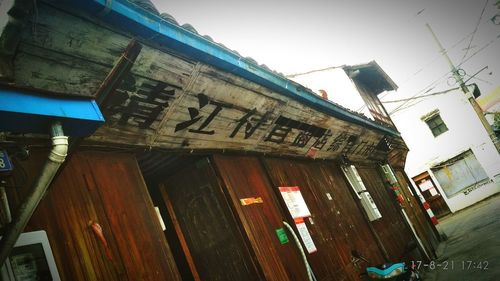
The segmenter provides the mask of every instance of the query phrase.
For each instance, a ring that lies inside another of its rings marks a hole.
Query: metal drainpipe
[[[5,221],[6,224],[10,223],[12,219],[7,195],[4,186],[1,186],[2,183],[0,181],[0,202]]]
[[[30,193],[17,211],[17,216],[13,218],[12,223],[8,225],[6,230],[0,242],[0,265],[5,262],[21,233],[24,229],[39,203],[43,197],[62,163],[65,161],[68,149],[68,137],[64,135],[61,123],[57,121],[52,124],[51,129],[52,143],[53,147],[47,160],[43,168]]]

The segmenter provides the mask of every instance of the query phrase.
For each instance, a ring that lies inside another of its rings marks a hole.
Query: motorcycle
[[[421,281],[420,274],[416,267],[407,265],[403,262],[399,262],[395,263],[385,263],[381,265],[373,266],[366,266],[366,272],[361,275],[368,276],[369,280],[382,280],[405,281]],[[362,260],[369,264],[368,260],[356,251],[352,251],[352,256],[357,259]]]

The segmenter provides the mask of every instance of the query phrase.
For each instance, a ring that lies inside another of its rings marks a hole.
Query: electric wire
[[[416,71],[401,84],[401,86],[406,84],[407,82],[415,77],[421,72],[428,67],[434,63],[443,56],[441,55],[443,54],[439,53],[437,55],[422,67]],[[454,43],[451,47],[446,49],[445,52],[446,53],[454,49],[461,43],[471,36],[472,36],[473,32],[471,32],[465,36],[461,39]]]
[[[498,36],[491,40],[467,58],[460,63],[456,68],[458,69],[459,68],[468,61],[475,56],[494,43],[499,39],[500,39],[500,33]],[[437,86],[437,83],[441,82],[441,80],[452,72],[451,70],[447,72],[442,76],[418,92],[409,99],[414,98],[420,95],[426,89],[430,87],[434,87],[426,91],[431,90]],[[394,109],[388,114],[392,114],[398,111],[411,107],[412,106],[408,106],[404,108],[401,108],[409,102],[410,101],[406,101]]]
[[[393,100],[385,101],[382,103],[393,103],[405,101],[414,100],[418,98],[422,98],[437,95],[444,94],[449,92],[453,90],[459,89],[459,87],[455,87],[457,88],[454,88],[442,91],[429,94],[425,95],[421,95],[414,98],[409,98],[405,99]]]
[[[291,74],[289,75],[285,75],[286,78],[295,78],[295,77],[309,74],[317,72],[320,72],[335,69],[345,67],[345,65],[340,65],[338,66],[332,66],[320,69],[316,69],[300,73]]]
[[[442,54],[440,53],[418,70],[416,71],[401,84],[400,86],[406,85],[408,82],[419,74],[425,69],[434,63],[439,59],[441,58]],[[474,33],[472,32],[471,32],[456,42],[449,48],[446,49],[445,52],[449,52],[455,48],[461,43],[468,38]],[[435,88],[431,86],[433,86],[436,81],[435,81],[430,84],[424,88],[416,94],[423,92],[422,91],[429,87],[433,88],[428,89],[425,93]],[[361,112],[365,107],[365,105],[362,105],[357,111],[357,112]],[[389,93],[385,95],[380,97],[381,102],[383,102],[382,99],[386,97]],[[444,77],[450,73],[451,72],[449,72],[442,76]],[[394,113],[395,112],[391,111],[390,114]],[[394,109],[395,110],[399,108]]]
[[[461,60],[462,61],[465,59],[468,53],[471,48],[471,45],[474,39],[474,37],[476,33],[477,32],[481,21],[488,3],[489,1],[490,0],[486,0],[483,8],[472,35],[467,48],[466,49],[464,54]]]

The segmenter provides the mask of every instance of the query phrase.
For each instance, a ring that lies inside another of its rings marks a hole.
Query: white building
[[[410,101],[390,116],[410,150],[406,158],[405,171],[414,181],[438,218],[469,206],[500,191],[500,157],[487,132],[464,93],[459,88],[443,92],[430,94]],[[378,94],[368,101],[370,94],[361,95],[362,90],[345,75],[345,66],[311,73],[296,75],[293,79],[302,84],[311,87],[316,93],[323,89],[327,91],[329,99],[349,109],[364,113],[367,117],[391,125],[384,118],[387,114],[386,107],[393,104],[379,102]],[[470,86],[470,92],[477,96],[481,92],[474,86]],[[371,62],[365,65],[378,69],[378,64]],[[490,97],[483,102],[493,103],[494,97]]]
[[[446,214],[446,207],[452,212],[460,210],[496,193],[500,192],[500,156],[488,134],[468,100],[465,94],[459,89],[454,89],[449,91],[425,96],[411,102],[412,106],[391,114],[392,119],[400,132],[410,150],[408,154],[405,169],[407,173],[417,184],[435,212]],[[474,86],[469,86],[470,92],[479,93],[478,89]]]

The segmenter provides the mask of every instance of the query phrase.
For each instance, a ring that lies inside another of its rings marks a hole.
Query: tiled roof
[[[159,12],[151,1],[147,0],[127,0],[130,2],[149,12],[154,14],[171,23],[181,27],[186,30],[201,36],[206,39],[239,56],[241,56],[236,50],[232,50],[221,43],[215,42],[210,36],[206,35],[202,35],[198,33],[198,32],[191,24],[187,23],[180,25],[175,18],[171,15],[165,12],[161,13]],[[285,77],[283,73],[273,70],[263,64],[259,65],[256,60],[250,57],[244,57],[246,61],[259,66],[280,76]]]

